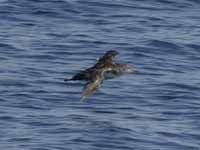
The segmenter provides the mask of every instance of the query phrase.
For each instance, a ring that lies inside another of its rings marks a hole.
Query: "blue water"
[[[0,150],[130,150],[200,150],[200,16],[200,1],[194,0],[105,0],[0,0]],[[80,101],[80,95],[84,82],[73,82],[67,83],[62,80],[82,69],[92,66],[98,57],[102,56],[106,51],[116,48],[120,53],[116,61],[122,63],[127,63],[137,68],[141,72],[137,74],[130,74],[106,81],[98,91],[84,101]]]

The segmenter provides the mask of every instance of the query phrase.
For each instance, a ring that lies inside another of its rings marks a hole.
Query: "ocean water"
[[[7,150],[136,150],[200,150],[200,16],[200,1],[195,0],[94,0],[0,0],[0,150]],[[112,49],[119,51],[120,55],[116,58],[116,62],[126,63],[137,68],[141,72],[137,74],[129,74],[105,81],[102,87],[95,93],[84,101],[80,101],[80,95],[84,82],[63,82],[64,78],[93,65],[98,57],[102,56],[107,51]]]

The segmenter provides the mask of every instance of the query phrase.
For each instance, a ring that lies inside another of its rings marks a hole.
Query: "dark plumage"
[[[97,62],[92,68],[94,68],[98,69],[106,67],[108,65],[112,64],[113,62],[113,58],[120,53],[116,52],[118,51],[112,50],[107,52],[106,53],[103,57],[99,58],[99,60]]]
[[[119,64],[113,63],[113,59],[116,55],[120,54],[116,51],[112,50],[107,52],[106,53],[104,56],[100,57],[96,64],[93,66],[85,70],[81,71],[70,78],[63,79],[65,80],[63,81],[77,80],[83,80],[87,81],[87,82],[83,90],[81,97],[82,99],[92,94],[93,92],[99,88],[105,79],[106,74],[110,73],[114,75],[120,75],[124,73],[129,73],[134,71],[134,69],[126,64]]]

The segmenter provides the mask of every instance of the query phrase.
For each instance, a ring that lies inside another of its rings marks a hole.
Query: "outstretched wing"
[[[92,67],[94,68],[98,68],[96,69],[102,68],[109,64],[112,64],[113,58],[120,53],[116,52],[118,51],[112,50],[107,52],[106,53],[106,54],[98,59],[97,63]]]
[[[86,84],[84,88],[81,96],[81,100],[82,100],[86,97],[90,95],[99,88],[100,88],[100,87],[104,80],[105,76],[106,73],[111,71],[112,69],[111,67],[107,67],[107,68],[100,69],[96,69],[93,73],[92,79],[88,82]]]
[[[97,79],[93,81],[91,81],[87,83],[86,84],[82,92],[81,96],[81,100],[82,100],[86,97],[89,96],[99,88],[100,88],[101,85],[103,80],[102,81]]]

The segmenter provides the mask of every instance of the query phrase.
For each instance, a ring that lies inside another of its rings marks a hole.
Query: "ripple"
[[[198,39],[199,25],[199,2],[195,0],[172,1],[168,0],[134,1],[127,0],[107,2],[109,1],[55,0],[19,1],[15,0],[9,1],[1,0],[0,5],[1,19],[0,34],[0,50],[1,54],[0,77],[0,89],[1,93],[0,104],[1,133],[0,149],[48,149],[78,149],[89,150],[106,149],[127,150],[136,149],[149,150],[162,149],[166,150],[175,149],[187,150],[199,148],[199,117],[200,80],[199,75],[199,43]],[[121,54],[115,58],[115,62],[126,63],[139,69],[139,73],[126,75],[105,81],[99,90],[84,101],[80,101],[80,94],[85,82],[64,82],[63,78],[93,65],[106,51],[116,48]]]

